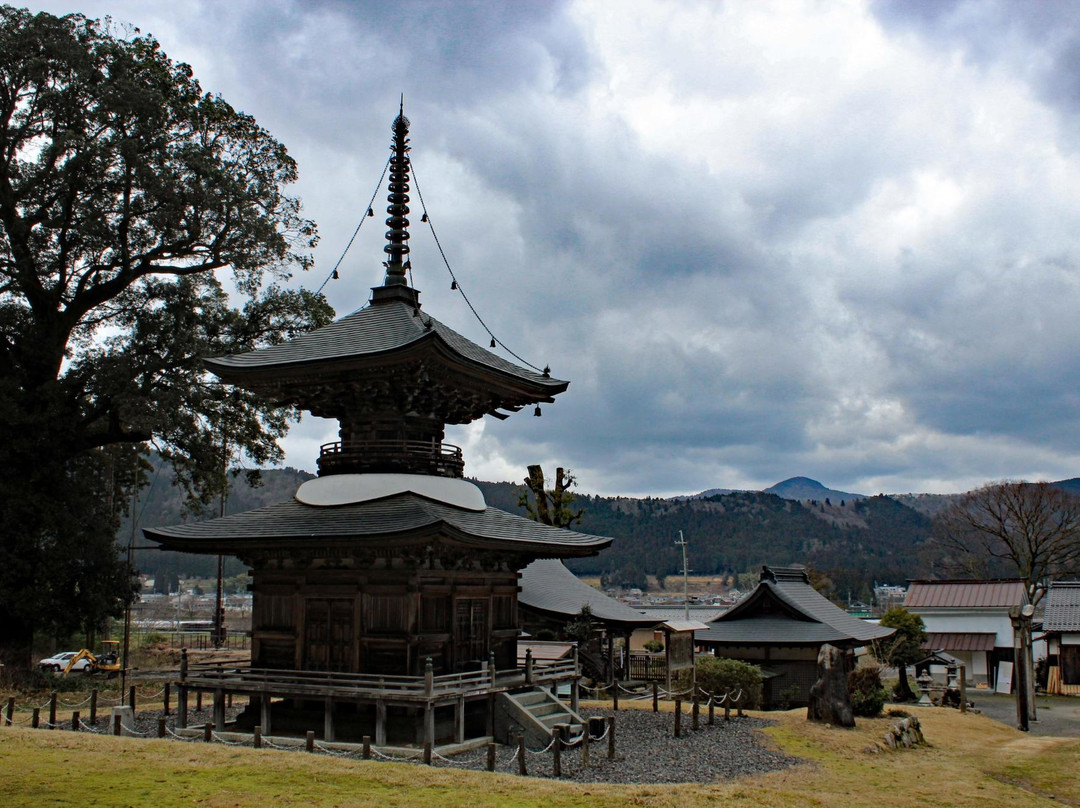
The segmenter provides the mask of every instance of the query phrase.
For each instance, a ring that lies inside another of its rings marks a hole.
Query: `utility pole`
[[[688,609],[689,607],[688,584],[688,579],[687,548],[688,544],[684,539],[682,529],[679,532],[679,539],[674,545],[681,547],[682,553],[682,570],[684,589],[684,619],[688,621],[689,617]]]

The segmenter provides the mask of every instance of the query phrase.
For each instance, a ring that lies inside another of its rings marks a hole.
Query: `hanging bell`
[[[494,338],[492,338],[490,342],[490,348],[496,348],[496,342]]]
[[[429,219],[428,214],[424,212],[421,219],[422,223],[428,223]]]
[[[334,280],[338,280],[340,277],[339,273],[337,269],[336,269],[332,271],[331,278]]]
[[[451,286],[451,290],[456,290],[458,289],[458,285],[456,279],[452,281]]]
[[[535,408],[534,413],[534,417],[541,417],[542,413],[541,412],[541,408],[538,404]]]
[[[374,217],[374,212],[373,210],[370,206],[367,210],[367,214],[365,214],[369,217]]]

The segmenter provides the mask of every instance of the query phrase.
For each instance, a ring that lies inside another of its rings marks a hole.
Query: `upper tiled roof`
[[[860,644],[891,635],[895,630],[857,619],[830,602],[810,586],[801,568],[765,568],[756,588],[709,625],[711,629],[696,634],[696,640],[736,645],[785,644],[815,644],[828,643],[846,645]]]
[[[1047,632],[1080,632],[1080,581],[1060,581],[1053,582],[1047,592],[1045,600],[1045,614],[1043,622],[1043,630]]]
[[[533,552],[550,557],[592,555],[610,545],[611,539],[548,526],[490,507],[481,512],[469,511],[427,499],[411,493],[405,493],[383,499],[333,507],[308,506],[294,500],[217,519],[167,527],[143,529],[146,536],[170,549],[180,549],[192,552],[238,552],[258,546],[267,546],[353,542],[375,545],[397,537],[406,538],[420,531],[442,529],[458,540]]]
[[[221,376],[229,378],[272,370],[283,374],[291,368],[301,368],[383,355],[414,346],[430,340],[439,340],[453,353],[465,361],[557,392],[566,388],[568,383],[516,365],[479,346],[418,309],[399,299],[365,307],[322,328],[312,331],[286,342],[245,353],[205,360],[206,367]]]
[[[1028,600],[1025,587],[1019,579],[968,580],[910,580],[904,604],[905,608],[970,608],[1003,607],[1026,604]]]
[[[642,627],[655,625],[661,621],[653,619],[588,585],[569,570],[558,559],[540,559],[529,564],[521,573],[521,590],[518,603],[526,607],[567,617],[577,616],[584,605],[588,605],[594,617],[603,622],[616,624],[626,627]]]

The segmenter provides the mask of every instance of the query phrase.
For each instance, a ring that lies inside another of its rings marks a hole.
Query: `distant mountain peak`
[[[810,500],[823,500],[827,498],[846,501],[866,498],[866,495],[842,491],[828,488],[819,482],[808,477],[796,476],[785,480],[765,489],[762,493],[771,493],[782,498],[801,501]]]

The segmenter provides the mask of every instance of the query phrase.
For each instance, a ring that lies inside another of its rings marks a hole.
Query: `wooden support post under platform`
[[[455,742],[460,744],[464,742],[465,738],[465,699],[464,695],[460,695],[455,706]]]
[[[619,711],[619,683],[616,678],[611,685],[612,689],[613,711]]]
[[[578,713],[580,710],[580,678],[575,678],[571,684],[571,709],[574,713]]]
[[[387,742],[386,737],[386,731],[387,709],[385,701],[381,699],[376,701],[376,727],[375,746],[380,747],[385,746]]]
[[[335,740],[335,732],[333,711],[334,707],[333,698],[327,695],[324,702],[324,741],[331,742]]]
[[[272,698],[270,694],[265,693],[260,696],[260,718],[262,730],[267,735],[271,734],[272,730],[271,717],[272,719]]]
[[[181,729],[186,729],[188,725],[188,686],[181,684],[178,687],[177,727]]]
[[[214,690],[213,697],[213,720],[215,731],[220,732],[224,731],[225,727],[225,694],[220,688]]]

